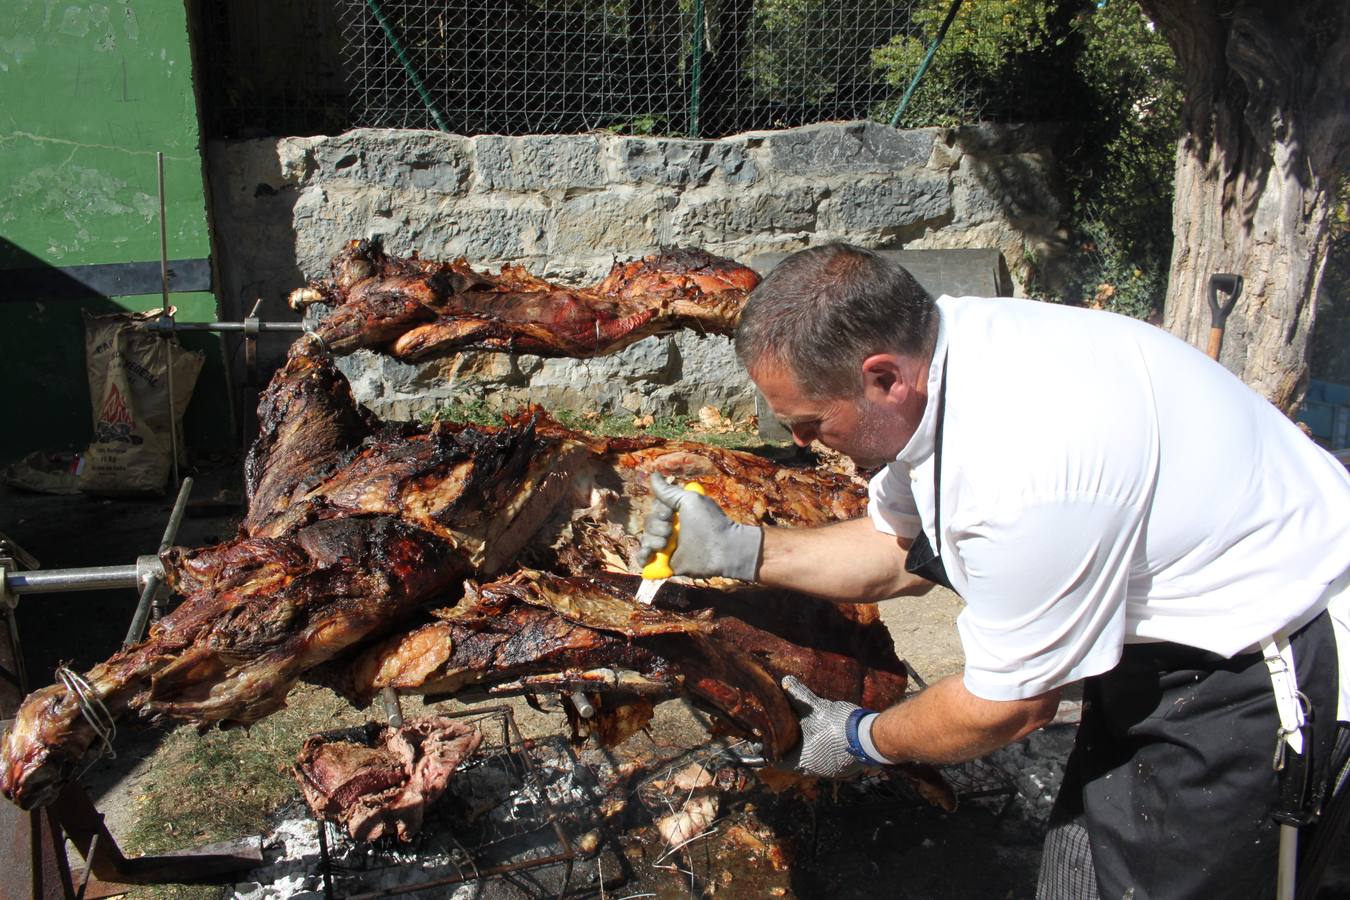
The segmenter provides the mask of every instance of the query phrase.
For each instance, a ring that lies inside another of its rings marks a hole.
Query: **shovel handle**
[[[1229,273],[1216,273],[1211,276],[1209,283],[1209,304],[1211,312],[1211,322],[1212,328],[1223,329],[1226,318],[1234,307],[1242,289],[1243,279],[1241,275]],[[1227,301],[1221,304],[1218,299],[1218,294],[1221,290],[1228,295]]]
[[[1207,350],[1207,355],[1212,359],[1217,360],[1220,352],[1224,330],[1221,326],[1219,327],[1211,327],[1209,334]]]
[[[1211,327],[1208,341],[1207,356],[1218,361],[1226,320],[1235,305],[1243,285],[1243,279],[1241,275],[1230,273],[1217,273],[1212,275],[1209,281],[1209,303],[1211,314]],[[1221,290],[1229,296],[1222,305],[1217,296]]]

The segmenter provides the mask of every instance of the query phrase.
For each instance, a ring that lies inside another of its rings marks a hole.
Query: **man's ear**
[[[909,393],[909,386],[904,377],[905,370],[896,354],[879,353],[868,357],[862,362],[863,394],[876,402],[882,402],[884,398],[894,402],[902,402]]]

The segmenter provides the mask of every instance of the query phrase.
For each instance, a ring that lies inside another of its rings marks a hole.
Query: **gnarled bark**
[[[1212,273],[1236,273],[1245,279],[1242,295],[1227,322],[1219,361],[1288,414],[1298,407],[1306,383],[1308,345],[1328,244],[1328,218],[1337,179],[1350,150],[1350,5],[1340,0],[1139,0],[1142,7],[1172,46],[1185,80],[1181,136],[1178,143],[1174,213],[1174,245],[1163,327],[1195,345],[1205,347],[1210,329],[1209,282]]]

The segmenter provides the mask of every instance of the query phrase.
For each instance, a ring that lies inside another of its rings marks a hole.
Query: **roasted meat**
[[[669,585],[660,596],[665,609],[646,608],[633,600],[640,579],[629,575],[595,574],[579,577],[523,570],[479,588],[472,584],[458,607],[437,612],[437,621],[380,644],[343,669],[347,679],[339,686],[361,703],[383,688],[432,696],[454,695],[471,688],[549,686],[559,690],[641,695],[688,693],[749,739],[763,743],[766,754],[778,759],[798,742],[797,719],[778,684],[784,675],[794,674],[822,695],[881,709],[901,700],[907,684],[906,672],[874,607],[837,605],[791,592],[757,589],[731,593],[692,585]]]
[[[600,439],[570,430],[531,408],[495,426],[381,424],[358,407],[319,341],[297,343],[260,403],[262,432],[246,463],[249,511],[236,538],[211,548],[171,548],[163,557],[169,584],[184,600],[147,638],[86,673],[83,702],[59,684],[30,695],[0,750],[0,791],[27,808],[50,800],[97,738],[88,713],[173,718],[202,725],[246,725],[276,710],[299,677],[323,678],[362,702],[381,686],[439,696],[487,688],[589,693],[603,713],[593,724],[612,741],[641,726],[652,699],[683,693],[710,707],[729,728],[762,742],[771,757],[785,753],[797,741],[797,724],[777,681],[795,673],[822,695],[882,707],[904,693],[904,670],[871,607],[840,607],[796,595],[755,591],[735,582],[671,583],[661,595],[668,608],[653,611],[632,601],[636,579],[627,575],[650,502],[648,473],[699,481],[733,518],[745,522],[808,526],[864,514],[865,492],[861,484],[837,473],[785,468],[749,454],[651,438]]]
[[[546,282],[511,264],[495,275],[475,271],[462,259],[447,263],[390,256],[370,241],[352,241],[331,263],[331,277],[292,292],[290,303],[297,311],[317,302],[336,307],[317,329],[318,336],[336,353],[348,353],[362,347],[384,350],[411,361],[468,349],[516,352],[545,356],[583,358],[613,353],[644,337],[685,328],[713,334],[731,335],[747,295],[759,281],[753,270],[696,249],[668,250],[636,261],[617,265],[594,287],[569,288]]]
[[[265,454],[253,456],[251,485],[269,485],[251,496],[270,501],[266,515],[248,515],[239,539],[203,549],[172,548],[163,556],[169,584],[185,601],[153,628],[145,641],[119,653],[84,675],[88,693],[115,719],[129,712],[225,726],[251,723],[277,709],[299,676],[368,637],[381,636],[433,597],[452,600],[466,574],[496,574],[524,545],[561,491],[549,460],[565,461],[573,451],[560,437],[541,436],[529,417],[495,430],[433,430],[407,435],[396,429],[382,429],[351,448],[336,451],[332,445],[353,440],[353,433],[332,431],[320,442],[311,430],[287,427],[284,415]],[[0,790],[26,807],[49,801],[97,736],[66,687],[56,685],[34,693],[21,708],[0,752]],[[301,390],[296,383],[340,381],[329,361],[297,349],[292,362],[273,381],[264,400],[306,421],[315,404],[340,417],[342,392]]]
[[[484,737],[472,726],[443,717],[431,716],[410,720],[400,727],[368,725],[363,729],[320,734],[307,738],[293,768],[308,806],[317,817],[342,824],[355,840],[373,841],[390,834],[406,842],[420,830],[425,812],[445,791],[457,768],[475,753]]]

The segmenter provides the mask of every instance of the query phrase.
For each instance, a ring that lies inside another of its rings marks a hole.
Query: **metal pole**
[[[143,635],[152,605],[163,583],[162,570],[152,574],[147,578],[124,641],[124,649],[140,641]],[[187,477],[182,483],[159,547],[158,554],[163,554],[172,543],[183,518],[187,501],[193,485],[193,478]]]
[[[1298,856],[1298,827],[1282,823],[1279,828],[1277,884],[1276,900],[1295,900],[1296,875]]]
[[[162,314],[166,316],[170,315],[168,276],[167,231],[165,209],[165,200],[163,152],[156,152],[159,211],[162,301]],[[173,480],[175,485],[179,484],[178,444],[176,412],[174,399],[173,358],[170,343],[172,337],[166,336],[164,345],[167,377],[168,403],[168,421],[170,428]]]
[[[46,571],[5,572],[6,589],[17,594],[36,594],[135,587],[139,584],[140,566],[134,564],[130,565],[62,569]]]
[[[258,321],[256,323],[236,322],[164,322],[157,320],[149,325],[150,330],[157,331],[179,332],[183,331],[244,332],[252,328],[260,332],[303,332],[305,327],[303,322],[274,322]]]
[[[956,15],[963,0],[954,0],[936,36],[929,46],[924,58],[909,85],[890,121],[890,127],[897,127],[901,117],[923,77],[928,69],[936,53]]]
[[[366,0],[366,4],[381,28],[428,112],[438,128],[444,132],[450,132],[449,128],[437,109],[431,95],[421,79],[413,62],[398,39],[390,22],[385,15],[377,0]]]
[[[699,137],[700,127],[700,105],[702,60],[705,20],[704,0],[694,0],[693,11],[694,20],[693,25],[690,97],[689,99],[690,121],[689,137],[694,138]]]

